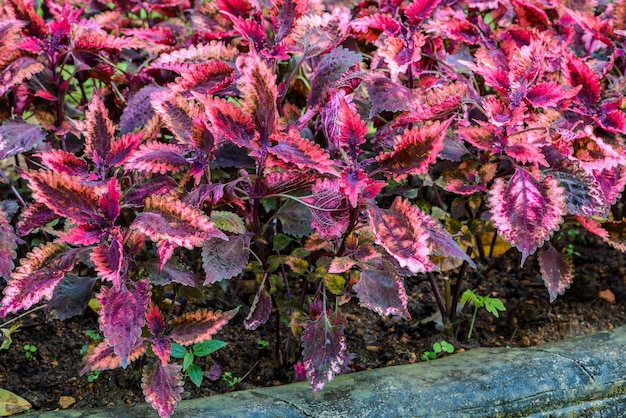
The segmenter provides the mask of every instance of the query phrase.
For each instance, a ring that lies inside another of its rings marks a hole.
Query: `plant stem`
[[[471,339],[473,329],[478,310],[478,307],[475,306],[474,312],[472,320],[468,334],[468,340]]]
[[[17,190],[12,184],[6,175],[0,167],[0,177],[1,177],[7,181],[12,192],[15,196],[22,207],[23,207],[27,206],[25,202]]]
[[[456,318],[456,313],[458,304],[460,297],[461,289],[464,278],[467,272],[468,262],[464,261],[461,267],[456,281],[454,285],[453,294],[453,298],[451,308],[449,315],[450,321],[453,322]],[[471,255],[473,248],[469,246],[465,254]]]
[[[41,305],[27,311],[16,317],[12,319],[1,324],[0,323],[0,327],[4,327],[30,314],[39,310],[43,309],[46,305]]]
[[[435,295],[436,300],[443,320],[447,321],[448,316],[444,302],[440,291],[437,286],[436,279],[433,273],[429,272],[427,274],[432,288]]]

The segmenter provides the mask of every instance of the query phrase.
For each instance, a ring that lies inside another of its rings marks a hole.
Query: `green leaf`
[[[453,353],[455,349],[453,345],[445,341],[443,341],[442,340],[441,345],[442,350],[448,353]]]
[[[193,351],[196,356],[200,357],[204,357],[209,355],[213,353],[226,346],[228,343],[220,340],[210,339],[212,340],[207,340],[200,343],[193,344]]]
[[[172,343],[171,346],[171,351],[170,356],[174,358],[183,359],[187,353],[187,350],[182,346],[176,343]]]
[[[184,357],[183,360],[183,371],[187,371],[192,364],[194,359],[194,354],[191,352],[187,352]]]
[[[466,302],[473,301],[476,297],[476,296],[472,290],[468,289],[463,292],[460,303],[463,304],[468,303]]]
[[[438,354],[442,352],[442,347],[441,343],[437,342],[433,344],[433,351]]]
[[[187,371],[189,379],[199,388],[201,384],[203,379],[203,371],[198,365],[192,364]]]
[[[276,251],[281,251],[287,247],[293,239],[286,235],[281,233],[279,233],[274,237],[273,242],[273,250]]]
[[[223,211],[212,211],[210,219],[215,225],[219,229],[223,231],[230,232],[237,234],[244,234],[246,231],[245,223],[239,216],[231,212]]]
[[[491,313],[497,318],[499,318],[499,312],[497,311],[506,311],[506,309],[503,304],[501,300],[497,298],[493,298],[486,296],[484,299],[485,307],[487,311]]]
[[[9,349],[10,345],[12,344],[12,340],[11,336],[22,324],[21,322],[17,322],[9,328],[0,328],[0,350]]]

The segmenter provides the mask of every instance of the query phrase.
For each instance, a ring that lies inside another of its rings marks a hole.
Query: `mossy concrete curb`
[[[479,417],[626,417],[626,326],[610,331],[597,333],[562,342],[524,349],[481,348],[426,363],[391,367],[339,376],[313,399],[308,384],[301,383],[269,388],[255,389],[180,402],[173,417],[279,417],[283,418],[292,417]],[[44,418],[75,417],[107,417],[124,418],[153,417],[158,416],[147,404],[93,410],[69,410],[40,414]]]

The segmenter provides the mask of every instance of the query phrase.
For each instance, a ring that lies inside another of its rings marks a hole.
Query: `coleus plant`
[[[288,316],[293,333],[302,340],[302,365],[314,393],[350,366],[340,306],[353,298],[379,314],[410,318],[403,279],[412,275],[442,270],[444,256],[474,268],[471,248],[482,250],[476,237],[490,227],[521,252],[522,263],[536,252],[551,301],[573,281],[572,262],[549,241],[565,220],[573,220],[622,251],[624,220],[611,219],[611,208],[626,186],[624,140],[626,121],[623,2],[593,4],[581,13],[575,5],[507,0],[492,2],[386,1],[352,4],[299,0],[146,3],[135,1],[54,4],[10,0],[3,3],[0,39],[4,53],[0,60],[0,160],[21,156],[25,162],[18,174],[28,183],[25,199],[14,184],[9,185],[18,202],[5,200],[0,208],[0,276],[7,280],[0,308],[3,317],[47,300],[49,315],[62,319],[81,313],[94,292],[101,306],[100,325],[105,339],[85,361],[84,372],[122,367],[147,352],[153,360],[144,367],[142,385],[147,400],[163,416],[170,416],[181,396],[182,369],[170,359],[171,342],[186,346],[208,339],[236,315],[237,310],[188,312],[174,319],[162,316],[155,288],[188,286],[204,289],[245,274],[257,278],[258,288],[243,324],[253,331],[272,317]],[[277,364],[300,360],[292,351],[277,352]],[[36,234],[44,243],[19,247],[29,234]],[[456,311],[438,303],[443,314],[451,319]],[[27,253],[15,265],[18,251]]]

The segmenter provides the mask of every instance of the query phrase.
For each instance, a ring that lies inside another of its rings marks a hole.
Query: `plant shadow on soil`
[[[571,287],[552,304],[540,276],[536,257],[529,258],[523,269],[519,268],[519,253],[509,253],[480,285],[479,293],[501,298],[507,309],[498,319],[483,310],[478,315],[471,341],[466,338],[472,310],[465,309],[455,336],[438,330],[434,322],[426,322],[438,310],[427,277],[419,275],[405,280],[411,320],[384,318],[360,306],[354,297],[342,310],[346,317],[345,332],[348,350],[354,356],[349,370],[355,371],[418,362],[425,351],[431,350],[433,343],[443,339],[453,344],[458,351],[479,347],[527,347],[613,328],[624,324],[626,295],[626,255],[618,252],[596,238],[582,235],[574,245],[575,280]],[[85,331],[98,331],[97,316],[89,312],[66,321],[47,320],[42,310],[23,318],[21,328],[12,335],[13,343],[9,349],[0,351],[0,387],[11,391],[27,399],[37,411],[60,409],[59,400],[64,395],[77,400],[70,408],[91,408],[144,402],[141,386],[141,359],[124,369],[104,371],[91,383],[86,376],[80,376],[82,348],[93,341]],[[242,323],[254,295],[242,291],[229,307],[216,298],[200,306],[188,302],[185,311],[201,308],[227,309],[243,304],[242,312],[214,337],[228,342],[228,346],[207,358],[196,358],[196,364],[208,371],[215,360],[224,372],[243,379],[232,388],[224,379],[213,381],[204,379],[200,389],[187,379],[182,394],[183,400],[238,390],[291,383],[296,377],[291,363],[283,369],[274,368],[275,331],[273,319],[255,331],[247,331]],[[27,360],[23,346],[28,343],[37,347],[36,360]],[[289,331],[285,327],[281,332],[281,348]],[[477,282],[471,273],[466,288]],[[258,340],[269,341],[269,347],[262,347]]]

